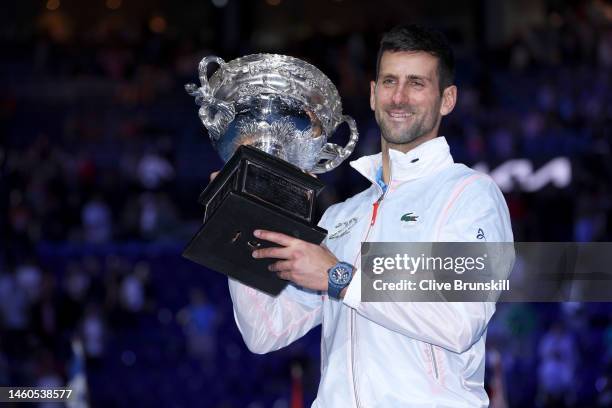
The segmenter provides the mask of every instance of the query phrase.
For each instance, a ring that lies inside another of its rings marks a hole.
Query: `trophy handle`
[[[198,114],[201,121],[207,129],[212,140],[216,142],[225,131],[228,124],[235,118],[235,109],[233,103],[221,100],[214,97],[208,81],[207,68],[210,63],[214,63],[218,64],[222,74],[226,64],[222,58],[215,56],[207,56],[200,61],[198,68],[201,86],[199,87],[192,83],[186,84],[185,89],[188,94],[195,97],[195,103],[200,106]]]
[[[312,173],[317,174],[323,173],[334,169],[352,153],[358,140],[359,136],[357,126],[355,121],[351,116],[343,115],[341,123],[346,122],[350,129],[350,137],[347,145],[343,147],[333,143],[326,143],[323,147],[318,157],[318,161],[325,160],[324,162],[318,162],[311,171]]]

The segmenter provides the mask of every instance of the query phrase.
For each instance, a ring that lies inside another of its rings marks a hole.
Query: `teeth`
[[[410,116],[412,114],[403,112],[404,113],[389,112],[389,115],[394,118],[406,118]]]

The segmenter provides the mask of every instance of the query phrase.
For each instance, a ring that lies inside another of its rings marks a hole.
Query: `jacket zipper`
[[[351,323],[350,327],[351,337],[351,348],[352,378],[354,393],[355,401],[358,408],[362,407],[361,406],[357,389],[356,376],[355,370],[356,366],[355,357],[355,346],[356,340],[354,335],[355,333],[354,329],[355,321],[355,311],[351,308]]]
[[[371,219],[370,226],[373,226],[375,223],[377,217],[379,205],[382,200],[384,196],[384,193],[373,205],[373,211]]]
[[[436,380],[439,380],[439,375],[437,363],[434,351],[433,346],[432,344],[429,344],[429,346],[431,357],[432,364],[434,371],[434,375]]]
[[[356,342],[355,311],[351,308],[351,322],[350,326],[351,346],[351,353],[352,375],[354,394],[355,399],[357,407],[360,408],[361,406],[357,389],[356,370],[355,350],[356,346]],[[364,241],[366,241],[369,235],[371,228],[375,224],[378,213],[379,207],[382,201],[386,195],[388,188],[383,193],[373,205],[371,220],[365,237],[364,236]]]

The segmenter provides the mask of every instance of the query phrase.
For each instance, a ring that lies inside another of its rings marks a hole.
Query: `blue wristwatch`
[[[339,299],[341,291],[348,286],[352,278],[354,270],[353,266],[345,262],[339,262],[328,270],[328,295],[334,298]]]

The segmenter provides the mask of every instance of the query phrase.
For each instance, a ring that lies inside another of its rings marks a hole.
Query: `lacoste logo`
[[[351,228],[357,223],[357,219],[358,218],[354,217],[347,221],[341,222],[334,226],[335,232],[328,236],[328,239],[336,239],[341,237],[349,233]]]
[[[412,214],[414,213],[410,212],[403,215],[400,220],[406,222],[416,222],[418,218],[418,216]]]

